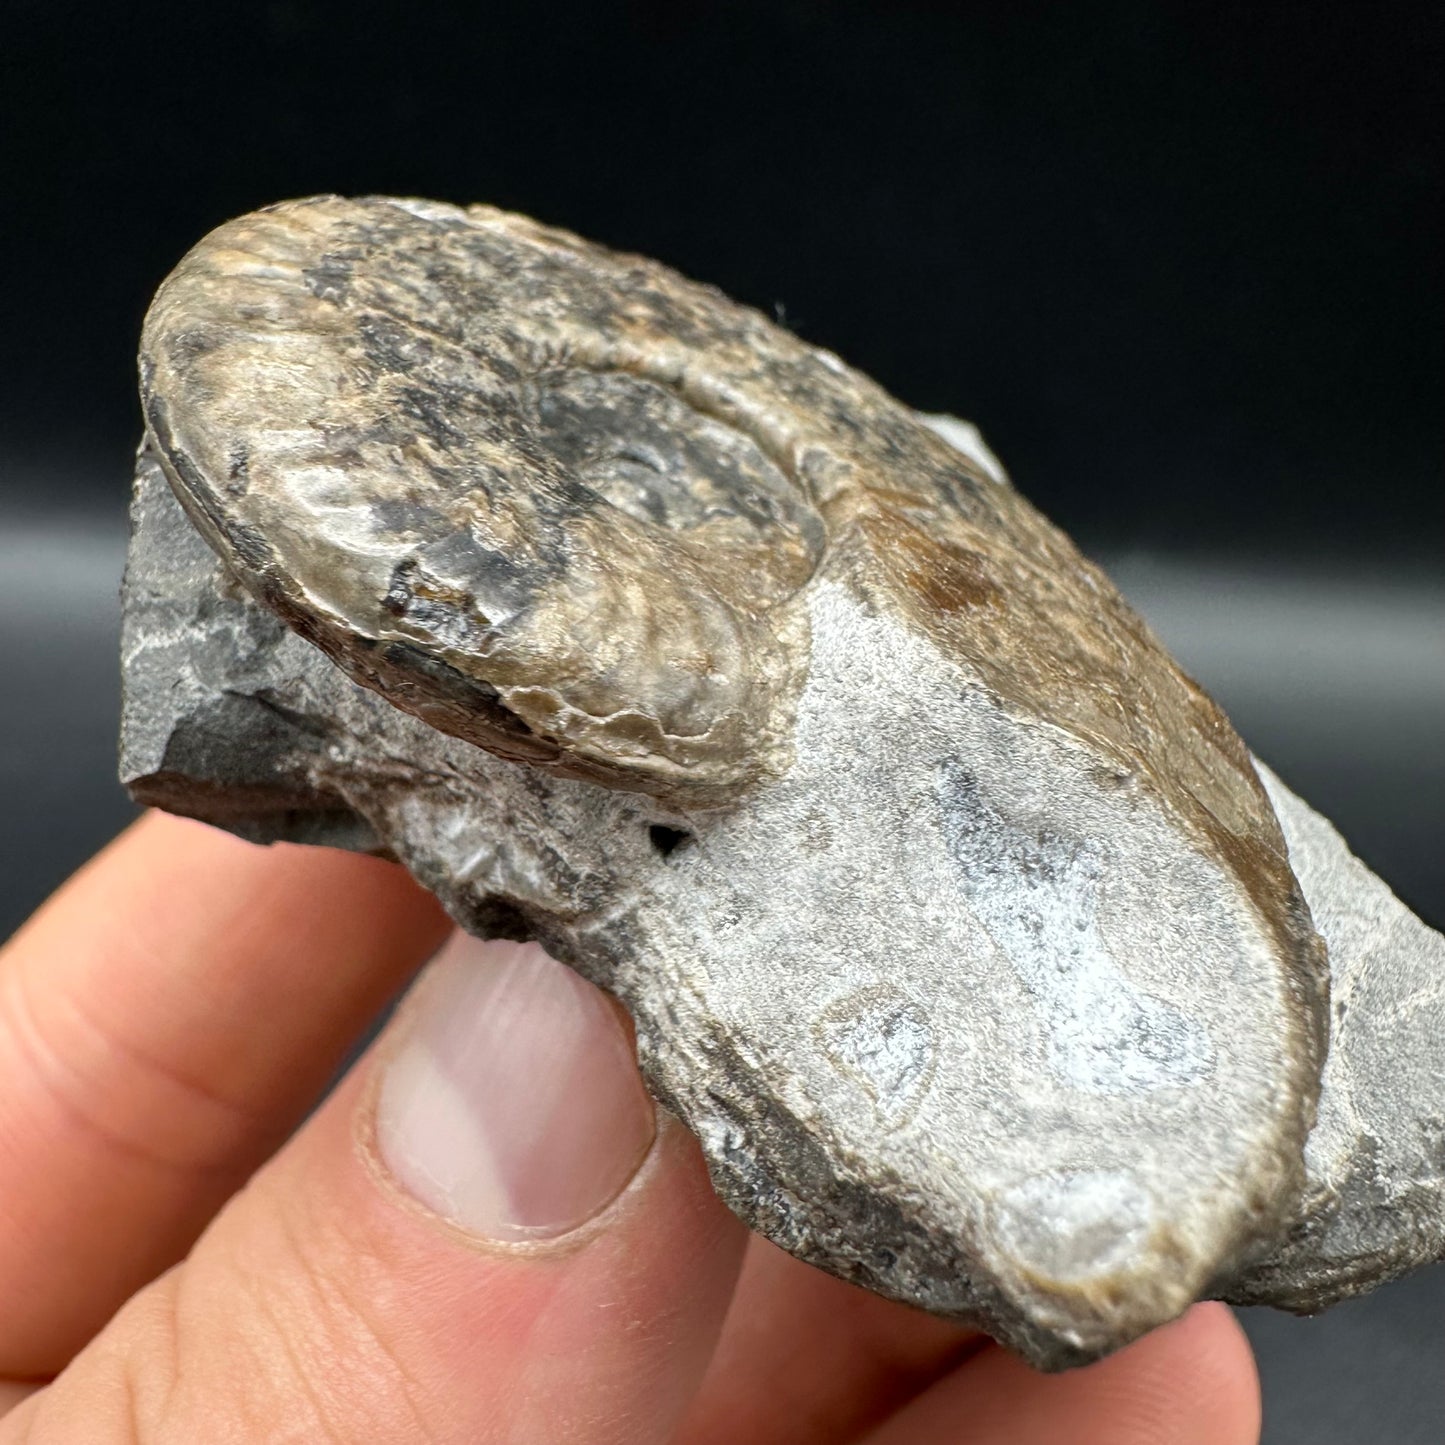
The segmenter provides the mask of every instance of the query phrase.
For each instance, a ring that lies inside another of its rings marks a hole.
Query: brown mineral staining
[[[985,606],[1003,606],[1005,598],[991,578],[987,558],[930,535],[929,531],[882,503],[873,514],[862,519],[862,527],[879,559],[895,568],[900,583],[914,595],[928,626],[933,626],[933,614],[949,614]]]

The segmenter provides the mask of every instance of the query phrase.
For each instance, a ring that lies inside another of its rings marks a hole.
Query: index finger
[[[57,1372],[133,1292],[183,1256],[220,1206],[291,1131],[333,1075],[357,1035],[442,941],[449,925],[438,904],[394,864],[329,850],[248,844],[209,826],[162,815],[143,818],[81,871],[0,951],[0,1283],[0,1377],[37,1378]]]

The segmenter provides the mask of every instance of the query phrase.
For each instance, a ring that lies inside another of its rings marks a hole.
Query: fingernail
[[[557,1237],[583,1224],[613,1200],[636,1172],[655,1135],[655,1111],[640,1081],[630,1039],[603,993],[532,944],[482,942],[457,933],[424,974],[400,1024],[404,1039],[385,1066],[376,1101],[376,1146],[385,1166],[405,1191],[467,1232],[491,1239],[510,1241]]]

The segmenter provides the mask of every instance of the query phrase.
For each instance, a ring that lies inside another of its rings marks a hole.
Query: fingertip
[[[912,1445],[915,1441],[945,1439],[956,1445],[1046,1445],[1066,1439],[1073,1445],[1258,1445],[1260,1426],[1259,1387],[1252,1354],[1240,1326],[1225,1306],[1207,1302],[1096,1364],[1054,1375],[1042,1375],[997,1346],[986,1349],[900,1412],[869,1441],[869,1445]]]
[[[1220,1441],[1257,1442],[1262,1428],[1262,1396],[1256,1359],[1244,1330],[1233,1311],[1221,1302],[1209,1301],[1196,1305],[1170,1328],[1174,1333],[1170,1345],[1178,1351],[1180,1384],[1192,1391],[1199,1414],[1216,1419]]]

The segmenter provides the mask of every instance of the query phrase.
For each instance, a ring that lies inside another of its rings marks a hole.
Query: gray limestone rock
[[[649,1084],[697,1133],[728,1204],[789,1251],[877,1291],[982,1326],[1047,1368],[1093,1359],[1219,1289],[1306,1307],[1432,1252],[1419,1222],[1440,1209],[1439,1094],[1412,1102],[1407,1142],[1375,1008],[1426,1032],[1439,1013],[1437,938],[1396,928],[1414,950],[1398,970],[1337,919],[1370,880],[1267,775],[1103,577],[1017,495],[974,433],[916,416],[830,356],[666,269],[485,208],[320,198],[243,217],[203,240],[161,289],[145,326],[141,380],[150,440],[139,461],[125,619],[122,773],[136,798],[268,839],[318,842],[394,854],[473,932],[533,937],[628,1004]],[[1311,1138],[1328,1028],[1324,955],[1290,861],[1366,1006],[1330,1054],[1321,1126]],[[1361,1157],[1391,1172],[1383,1221]]]
[[[1299,1220],[1278,1248],[1231,1283],[1225,1297],[1240,1304],[1265,1303],[1308,1314],[1445,1256],[1445,937],[1423,924],[1350,851],[1336,829],[1257,763],[1289,844],[1290,856],[1332,960],[1332,1032],[1317,1120],[1306,1147],[1307,1182]]]

